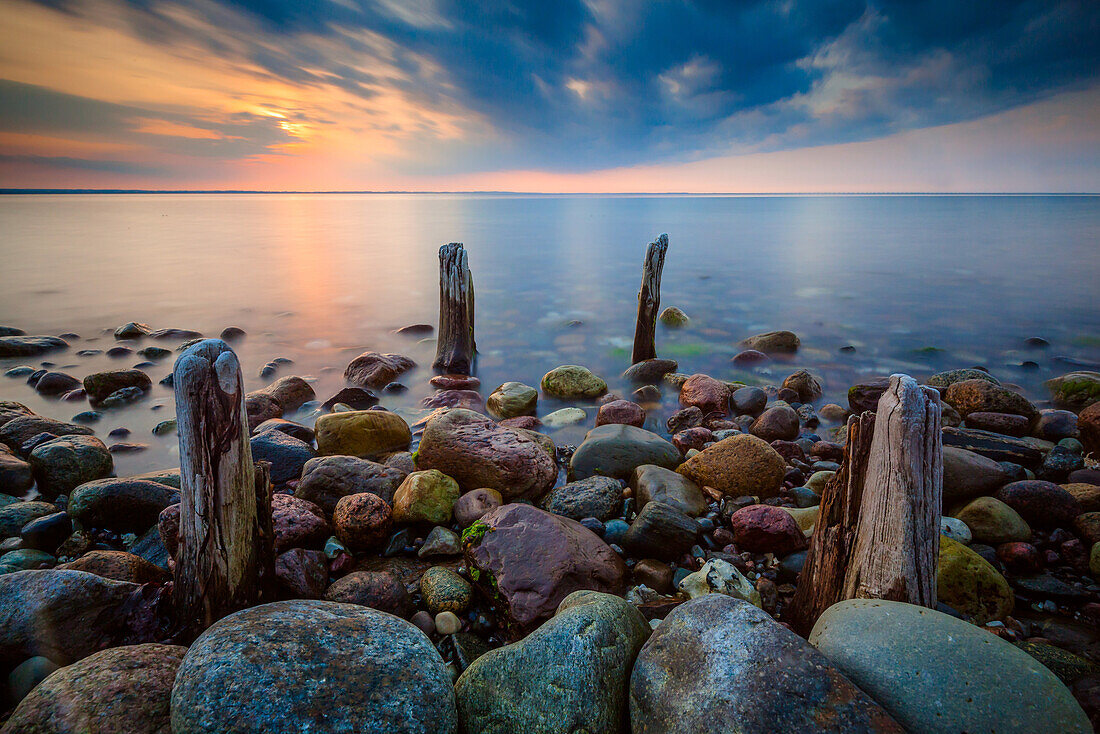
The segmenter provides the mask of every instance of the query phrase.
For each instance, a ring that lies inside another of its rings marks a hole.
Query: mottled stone
[[[320,416],[316,421],[315,430],[318,453],[322,455],[337,455],[373,458],[397,451],[403,451],[409,447],[411,440],[411,432],[407,423],[397,414],[382,409],[333,413]]]
[[[171,505],[179,502],[179,491],[155,481],[129,478],[112,478],[85,483],[74,490],[69,499],[69,513],[87,527],[107,528],[121,532],[143,532],[157,522],[160,512]]]
[[[993,566],[971,549],[962,544],[944,537],[941,541],[937,569],[937,587],[939,600],[975,623],[982,624],[992,620],[1002,620],[1013,611],[1014,598],[1008,583]]]
[[[410,624],[392,616],[363,607],[316,601],[288,601],[258,606],[226,617],[207,630],[190,648],[179,671],[172,693],[172,731],[220,734],[254,731],[258,723],[270,732],[386,732],[390,734],[453,734],[457,728],[453,691],[443,661],[426,636]]]
[[[158,583],[169,580],[171,576],[167,571],[132,553],[114,550],[91,550],[75,560],[58,566],[57,568],[88,572],[109,579],[137,584]]]
[[[540,506],[549,512],[578,521],[591,516],[603,521],[618,516],[622,503],[622,489],[619,480],[610,477],[594,476],[555,488],[541,500]]]
[[[731,497],[750,495],[770,497],[778,493],[787,467],[781,456],[764,441],[754,436],[740,434],[722,440],[692,457],[679,467],[679,472],[699,485],[711,487]]]
[[[395,492],[407,475],[403,470],[356,457],[338,455],[313,458],[304,465],[301,478],[295,490],[295,496],[314,503],[323,509],[326,515],[331,515],[339,499],[345,496],[368,492],[374,494],[391,503]]]
[[[344,376],[347,381],[355,385],[365,388],[379,389],[392,382],[405,372],[416,366],[415,362],[407,357],[397,354],[382,354],[375,352],[365,352],[354,359],[345,369]]]
[[[585,367],[574,365],[564,365],[555,368],[544,375],[540,384],[543,392],[552,397],[566,400],[575,399],[594,398],[604,394],[608,390],[605,382]]]
[[[324,597],[328,601],[359,605],[382,611],[403,618],[408,618],[413,612],[412,602],[404,586],[389,572],[356,571],[341,578],[332,583],[325,592]]]
[[[94,436],[82,435],[67,435],[39,444],[30,452],[29,459],[39,491],[48,498],[71,492],[78,485],[110,475],[114,468],[112,455],[103,442]]]
[[[391,531],[393,519],[393,511],[390,505],[380,497],[370,492],[343,496],[337,503],[333,515],[333,522],[337,538],[352,551],[362,551],[379,545],[385,541]]]
[[[658,501],[676,507],[690,516],[699,516],[707,511],[708,506],[701,489],[697,484],[680,473],[655,465],[643,465],[635,468],[630,477],[630,486],[633,490],[637,509],[641,511],[650,501]]]

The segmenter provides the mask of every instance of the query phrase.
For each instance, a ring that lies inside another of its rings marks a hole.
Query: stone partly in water
[[[749,428],[751,434],[769,443],[779,440],[792,441],[798,437],[800,421],[797,412],[788,405],[779,404],[767,409],[755,419]]]
[[[580,524],[524,504],[510,504],[491,511],[464,532],[463,539],[471,579],[488,595],[500,604],[508,625],[516,632],[528,631],[551,615],[564,598],[574,591],[585,589],[616,594],[622,594],[626,569],[622,559],[597,536]]]
[[[187,651],[186,647],[153,643],[118,647],[96,653],[52,674],[25,697],[4,726],[5,733],[17,734],[37,732],[168,732],[170,728],[170,695],[177,671]]]
[[[1088,719],[1066,687],[1049,670],[1025,652],[974,625],[933,610],[899,602],[876,600],[847,600],[831,606],[818,620],[808,640],[851,680],[881,703],[906,730],[913,733],[964,732],[1091,732]]]
[[[362,607],[319,601],[287,601],[257,606],[226,617],[204,632],[189,650],[179,670],[172,692],[172,731],[218,734],[251,730],[259,721],[266,731],[298,732],[376,731],[397,734],[453,734],[457,729],[454,693],[442,659],[427,637],[412,625],[387,614]]]
[[[720,594],[708,594],[679,605],[665,618],[639,653],[630,680],[630,724],[634,734],[699,734],[722,731],[761,734],[780,731],[799,732],[899,732],[903,731],[880,706],[843,676],[822,654],[752,604]]]
[[[788,376],[782,383],[782,387],[790,389],[797,393],[799,402],[806,403],[811,403],[821,398],[823,390],[821,380],[805,369],[800,369]]]
[[[950,370],[935,374],[928,379],[926,384],[930,386],[945,390],[955,383],[976,379],[986,381],[994,385],[1001,385],[998,379],[988,373],[978,369],[968,368]]]
[[[422,437],[417,457],[418,468],[438,470],[457,481],[464,491],[480,488],[496,489],[506,500],[522,498],[535,499],[545,494],[553,485],[557,476],[557,464],[536,439],[524,431],[500,426],[487,417],[468,410],[454,408],[428,421]]]
[[[637,653],[649,635],[649,627],[635,607],[619,597],[591,591],[576,591],[564,599],[555,615],[522,641],[487,652],[469,666],[456,683],[455,690],[460,719],[466,731],[487,734],[572,734],[576,732],[622,732],[627,709],[629,676]]]
[[[739,434],[722,440],[692,457],[679,467],[679,472],[699,485],[711,487],[731,497],[750,495],[765,497],[775,496],[779,492],[786,469],[786,464],[782,457],[764,441],[754,436]]]
[[[334,455],[310,459],[303,467],[301,479],[295,489],[295,497],[315,503],[322,508],[328,516],[332,514],[339,499],[345,496],[368,492],[372,493],[391,503],[395,492],[407,475],[405,471],[353,456]]]
[[[1032,423],[1038,419],[1038,410],[1025,398],[1017,393],[983,379],[974,379],[953,383],[945,392],[943,400],[956,409],[963,418],[974,412],[1012,414],[1026,417]]]
[[[622,374],[623,379],[636,383],[657,384],[663,376],[676,371],[678,367],[676,360],[655,358],[639,362],[626,369]]]
[[[59,494],[67,494],[83,483],[109,476],[114,468],[112,455],[102,441],[94,436],[80,435],[71,435],[57,438],[38,445],[30,452],[29,460],[40,492],[47,497],[54,497]]]
[[[30,464],[17,456],[4,445],[0,443],[0,493],[16,496],[21,496],[34,485],[33,473]]]
[[[617,517],[622,506],[622,488],[619,481],[610,477],[594,476],[555,488],[539,503],[542,508],[552,513],[578,521],[591,517],[604,521]]]
[[[69,346],[67,342],[59,337],[45,336],[23,336],[0,336],[0,358],[24,357],[35,356],[59,349],[64,349]]]
[[[588,369],[582,366],[572,365],[564,365],[555,368],[544,375],[541,381],[541,389],[549,396],[565,400],[572,399],[586,399],[595,398],[607,392],[607,384]]]
[[[346,368],[344,375],[348,382],[364,388],[379,389],[392,382],[403,373],[416,366],[415,362],[407,357],[396,354],[382,354],[375,352],[366,352],[355,358]]]
[[[993,497],[979,497],[958,510],[952,511],[951,515],[965,523],[970,528],[974,541],[994,545],[1012,541],[1028,542],[1031,537],[1031,529],[1015,510]]]
[[[490,414],[499,419],[504,419],[533,414],[537,403],[538,393],[536,389],[522,383],[513,381],[504,383],[498,387],[491,393],[486,401],[486,407]]]
[[[570,475],[575,481],[598,475],[628,480],[635,469],[641,465],[653,464],[674,470],[680,463],[680,452],[673,444],[654,433],[634,426],[619,424],[607,424],[593,429],[587,433],[584,440],[573,455],[570,462]]]
[[[1012,612],[1014,604],[1013,592],[1004,578],[992,565],[974,551],[962,544],[942,536],[937,568],[937,588],[939,601],[945,604],[977,624],[982,624],[994,620],[1002,620]]]
[[[140,370],[134,369],[125,369],[94,373],[84,378],[83,385],[89,399],[93,404],[102,401],[110,395],[118,390],[129,387],[135,387],[144,392],[151,389],[152,383],[148,375]]]
[[[105,646],[118,643],[118,625],[122,617],[122,609],[139,587],[133,584],[114,581],[87,572],[58,569],[23,571],[0,575],[0,662],[11,662],[39,654],[61,664],[78,660]]]
[[[398,414],[380,410],[366,410],[333,413],[320,416],[316,421],[315,430],[318,453],[322,455],[340,455],[372,458],[408,448],[411,441],[411,432],[407,423]]]

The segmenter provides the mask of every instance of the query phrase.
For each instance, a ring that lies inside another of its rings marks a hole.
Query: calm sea
[[[249,389],[263,386],[259,368],[277,356],[294,360],[279,373],[312,377],[321,400],[341,388],[343,366],[362,350],[402,351],[422,366],[402,379],[410,392],[383,398],[383,404],[415,420],[418,400],[428,393],[434,344],[389,333],[396,327],[437,320],[438,246],[451,241],[465,242],[476,284],[478,367],[485,395],[505,379],[536,385],[543,372],[561,363],[585,364],[606,377],[614,390],[629,394],[617,376],[627,365],[645,244],[664,231],[670,235],[661,304],[679,306],[693,319],[688,329],[658,329],[658,352],[679,360],[682,371],[769,383],[804,365],[825,375],[826,398],[843,404],[846,388],[861,376],[902,370],[921,377],[949,367],[982,365],[1041,401],[1043,380],[1070,370],[1066,359],[1100,363],[1100,198],[1061,196],[787,196],[235,195],[185,195],[65,195],[0,197],[0,322],[36,334],[78,333],[71,350],[46,358],[74,376],[139,363],[140,358],[77,357],[76,351],[113,347],[112,330],[129,320],[218,334],[226,325],[243,327],[250,335],[239,347]],[[124,426],[149,450],[116,458],[120,475],[174,465],[175,436],[153,437],[150,428],[174,413],[171,392],[159,385],[144,402],[108,413],[96,427],[99,436]],[[795,360],[741,372],[729,364],[740,338],[774,328],[799,333],[804,347]],[[18,400],[51,417],[68,419],[88,406],[38,397],[22,379],[0,377],[0,400]],[[554,437],[565,444],[579,441],[585,428],[575,426]],[[171,358],[147,369],[155,381],[171,372]],[[1047,350],[1024,347],[1029,336],[1048,339]],[[38,364],[40,360],[0,360],[0,373],[17,364]],[[540,414],[561,406],[544,400]],[[664,401],[672,411],[677,397],[669,392]]]

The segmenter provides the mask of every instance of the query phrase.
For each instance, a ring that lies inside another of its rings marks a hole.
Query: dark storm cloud
[[[559,170],[585,170],[636,163],[692,159],[740,150],[769,150],[868,139],[894,132],[975,118],[1095,82],[1100,68],[1100,4],[1092,0],[835,0],[831,2],[728,0],[474,2],[455,0],[213,0],[210,7],[229,11],[203,39],[178,26],[162,2],[130,0],[134,33],[168,42],[186,37],[219,54],[231,47],[219,33],[243,42],[247,59],[275,76],[301,85],[335,84],[366,99],[375,93],[378,80],[355,64],[338,62],[295,40],[306,34],[331,38],[368,57],[377,49],[347,36],[347,30],[369,31],[392,45],[390,62],[405,72],[403,78],[387,80],[427,107],[469,109],[486,119],[501,139],[481,146],[424,143],[427,154],[401,164],[406,170],[465,171],[531,166]],[[91,124],[108,124],[97,117],[111,112],[91,110]],[[60,4],[73,13],[89,6]]]

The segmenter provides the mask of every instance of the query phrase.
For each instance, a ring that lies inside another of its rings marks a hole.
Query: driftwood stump
[[[437,352],[433,367],[447,373],[468,375],[472,373],[476,352],[474,329],[474,287],[466,252],[461,243],[450,243],[440,248],[440,310]]]
[[[656,321],[660,304],[660,284],[665,256],[668,246],[668,234],[661,234],[656,240],[648,245],[638,297],[638,307],[632,355],[632,364],[656,357],[655,340]]]
[[[274,553],[271,508],[270,465],[252,463],[240,365],[234,352],[222,340],[208,339],[191,346],[178,359],[173,369],[180,454],[181,494],[180,538],[174,577],[174,603],[184,625],[202,629],[231,612],[263,601],[274,582]]]
[[[848,440],[841,469],[824,488],[818,519],[797,590],[784,617],[799,633],[807,634],[820,614],[835,602],[851,598],[881,598],[931,607],[936,605],[936,580],[942,498],[942,456],[939,393],[919,386],[910,376],[893,375],[875,414],[868,412],[848,419]]]

